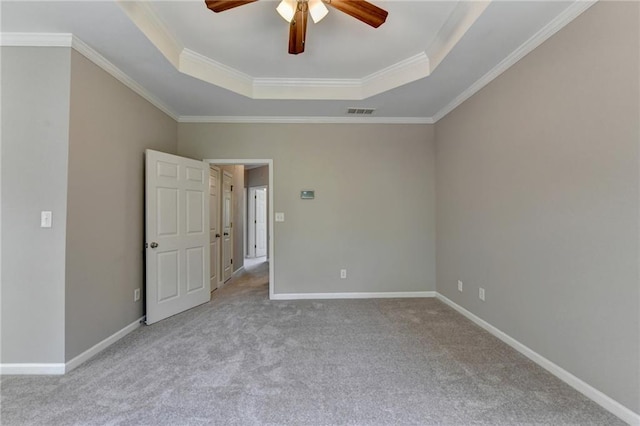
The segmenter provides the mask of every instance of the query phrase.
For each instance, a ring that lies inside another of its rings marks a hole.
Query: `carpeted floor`
[[[219,289],[212,302],[151,326],[142,327],[65,376],[32,377],[6,376],[1,379],[1,425],[188,425],[195,424],[242,425],[327,425],[338,424],[361,425],[484,425],[544,424],[615,425],[624,423],[435,299],[338,300],[324,301],[268,301],[266,263],[247,270],[231,284]]]

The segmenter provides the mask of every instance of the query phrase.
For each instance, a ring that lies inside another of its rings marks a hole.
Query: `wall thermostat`
[[[300,198],[303,199],[314,199],[315,197],[315,191],[313,190],[302,190],[300,193]]]

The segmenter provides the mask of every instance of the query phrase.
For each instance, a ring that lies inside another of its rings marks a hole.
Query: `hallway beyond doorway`
[[[267,258],[266,256],[262,256],[262,257],[249,258],[245,258],[244,261],[244,266],[245,270],[253,269],[263,263],[267,262]]]

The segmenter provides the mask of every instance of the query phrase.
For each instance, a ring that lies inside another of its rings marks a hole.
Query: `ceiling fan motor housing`
[[[310,14],[314,23],[320,22],[328,12],[326,4],[371,26],[377,28],[385,22],[388,15],[388,12],[366,1],[334,0],[282,0],[276,9],[281,16],[290,23],[289,44],[289,54],[298,54],[304,52],[307,25]],[[257,1],[258,0],[205,0],[207,8],[217,13]]]

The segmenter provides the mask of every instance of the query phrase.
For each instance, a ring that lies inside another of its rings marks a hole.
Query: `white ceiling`
[[[204,1],[149,1],[136,4],[111,1],[31,2],[1,2],[2,45],[35,45],[55,33],[72,34],[109,62],[109,68],[118,68],[133,88],[181,121],[327,121],[354,120],[345,114],[348,107],[376,107],[373,117],[359,119],[395,122],[434,122],[592,4],[584,1],[494,1],[490,3],[446,1],[371,1],[389,12],[388,21],[376,30],[333,8],[319,24],[309,23],[305,52],[299,55],[287,55],[288,25],[275,11],[276,1],[263,0],[216,14],[206,8]]]
[[[387,22],[376,29],[334,9],[318,24],[309,21],[307,34],[306,51],[299,55],[287,54],[289,26],[275,11],[276,1],[262,1],[219,13],[207,12],[203,1],[191,2],[159,2],[153,4],[153,8],[175,37],[185,46],[197,52],[248,74],[263,77],[308,78],[358,78],[386,67],[424,51],[436,35],[444,22],[456,5],[454,1],[413,3],[411,13],[407,13],[406,3],[394,2],[376,2],[390,13]]]

